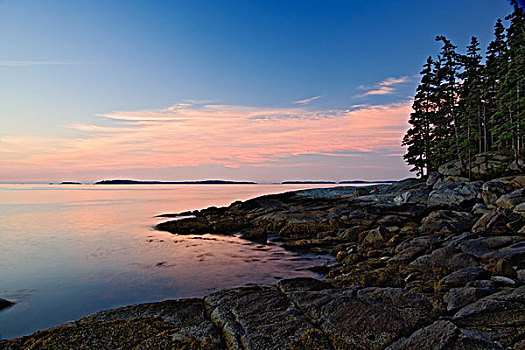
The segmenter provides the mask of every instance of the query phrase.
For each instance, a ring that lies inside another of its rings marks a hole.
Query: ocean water
[[[227,205],[236,200],[244,200],[265,194],[317,187],[331,187],[335,185],[68,185],[0,184],[0,297],[16,302],[14,306],[0,311],[0,339],[18,337],[105,309],[139,303],[205,295],[217,290],[255,283],[270,284],[284,278],[304,276],[320,277],[304,268],[326,263],[329,256],[301,255],[284,250],[276,244],[259,244],[243,240],[238,237],[209,235],[195,236],[180,236],[153,230],[153,225],[168,219],[154,217],[159,214]]]

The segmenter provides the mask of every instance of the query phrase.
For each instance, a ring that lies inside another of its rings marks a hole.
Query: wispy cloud
[[[28,60],[0,60],[0,66],[9,67],[24,67],[33,66],[56,65],[83,65],[87,63],[76,62],[56,61],[48,61]]]
[[[410,101],[405,102],[385,105],[363,106],[353,109],[311,111],[301,107],[287,108],[265,108],[229,105],[201,104],[187,102],[161,109],[133,111],[120,111],[99,116],[95,122],[90,123],[67,125],[72,134],[69,138],[17,136],[3,134],[1,138],[0,161],[0,174],[27,173],[37,168],[39,172],[52,171],[77,172],[128,169],[165,169],[219,164],[229,168],[250,167],[269,167],[280,159],[298,159],[303,155],[333,156],[349,158],[366,157],[380,149],[392,154],[401,152],[400,141],[408,125],[407,121],[410,110]]]
[[[323,96],[319,95],[313,97],[301,100],[294,101],[293,104],[297,104],[304,105],[308,104],[322,97]]]
[[[390,77],[372,86],[360,85],[358,88],[362,90],[369,90],[365,92],[354,96],[358,98],[367,96],[378,95],[386,95],[391,94],[395,92],[395,88],[392,86],[404,83],[410,81],[410,77],[406,76],[400,77]]]

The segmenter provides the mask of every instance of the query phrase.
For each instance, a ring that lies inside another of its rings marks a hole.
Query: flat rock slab
[[[359,290],[346,289],[336,290],[331,289],[316,291],[307,291],[291,292],[290,297],[298,308],[304,312],[312,321],[320,326],[322,331],[329,336],[334,348],[353,349],[383,349],[396,338],[409,332],[426,319],[432,310],[432,306],[427,299],[407,290],[395,288],[366,288]]]
[[[220,327],[226,344],[229,349],[288,349],[291,343],[300,339],[306,332],[315,328],[308,318],[302,314],[284,294],[275,287],[260,287],[256,286],[227,290],[212,294],[204,299],[212,321]]]
[[[525,286],[492,294],[464,307],[450,320],[433,322],[436,310],[429,299],[407,289],[397,288],[369,287],[342,288],[323,281],[307,278],[281,280],[278,285],[242,287],[217,292],[200,299],[183,299],[136,305],[99,312],[61,326],[38,332],[22,338],[0,341],[0,349],[238,349],[242,350],[257,349],[314,349],[323,350],[346,349],[422,349],[500,349],[518,343],[525,333]],[[491,289],[491,281],[470,281],[464,289]]]
[[[453,316],[452,321],[457,325],[471,330],[484,332],[490,334],[492,340],[500,342],[505,346],[509,346],[518,339],[522,339],[525,335],[525,285],[518,288],[507,290],[490,295],[462,308]]]
[[[501,350],[505,349],[501,345],[493,342],[486,338],[485,334],[465,331],[458,328],[452,322],[448,321],[440,320],[413,333],[410,337],[400,339],[387,348],[389,350],[414,350],[431,349],[435,350],[464,349],[474,349]]]

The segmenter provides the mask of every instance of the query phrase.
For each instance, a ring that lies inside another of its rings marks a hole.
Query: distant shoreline
[[[121,185],[152,184],[210,184],[257,184],[256,182],[246,181],[238,181],[216,180],[190,181],[151,181],[129,180],[122,180],[104,180],[93,183],[96,185]]]
[[[204,185],[217,184],[221,185],[236,184],[263,185],[313,185],[317,184],[324,185],[336,185],[340,184],[349,185],[372,184],[392,184],[401,180],[381,180],[377,181],[359,180],[346,180],[342,181],[316,180],[287,180],[280,182],[264,182],[246,181],[212,180],[178,181],[135,180],[121,179],[117,179],[115,180],[103,180],[95,182],[65,181],[59,182],[0,182],[0,185],[8,185],[12,184],[23,185],[151,185]]]
[[[206,185],[213,184],[262,184],[252,181],[241,181],[219,180],[184,181],[153,181],[147,180],[143,181],[139,180],[118,179],[116,180],[104,180],[93,183],[96,185],[121,185],[152,184],[202,184]],[[388,184],[398,182],[394,180],[384,181],[366,181],[362,180],[342,181],[339,182],[335,181],[313,180],[311,181],[307,180],[303,181],[299,180],[287,180],[276,184],[288,185],[291,184],[363,184]],[[70,184],[73,182],[64,182],[61,184]]]

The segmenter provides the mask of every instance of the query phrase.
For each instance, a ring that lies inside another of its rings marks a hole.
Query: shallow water
[[[221,206],[260,195],[314,187],[334,187],[334,185],[69,185],[24,185],[0,184],[0,297],[16,302],[14,306],[0,311],[0,339],[22,336],[84,316],[99,310],[137,303],[192,296],[201,296],[217,290],[254,283],[265,284],[273,283],[282,278],[305,276],[320,277],[304,268],[326,263],[327,256],[299,255],[285,250],[274,244],[261,245],[237,238],[212,235],[194,236],[180,236],[152,230],[153,225],[167,219],[154,217],[159,214],[205,208],[212,205]]]

